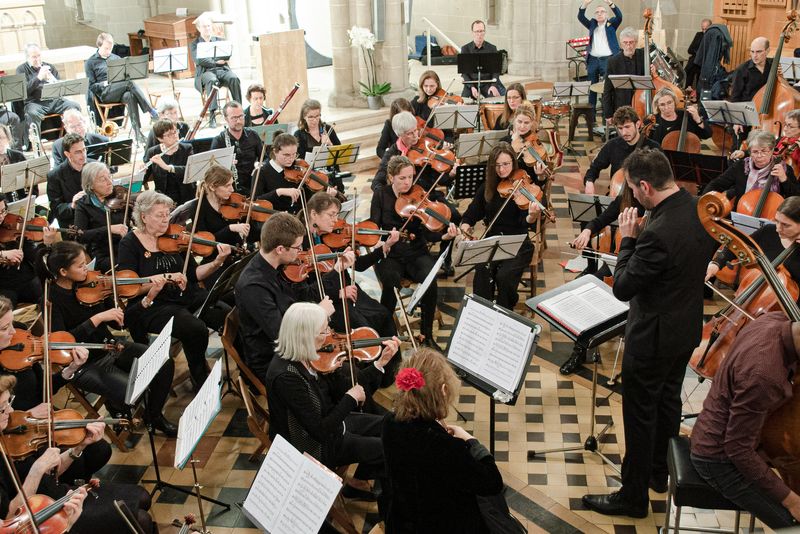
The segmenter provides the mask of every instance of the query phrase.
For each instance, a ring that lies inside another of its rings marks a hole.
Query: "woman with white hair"
[[[95,269],[104,272],[110,270],[110,259],[108,239],[108,232],[111,232],[115,252],[121,238],[128,234],[129,227],[123,223],[124,210],[116,210],[109,213],[111,225],[107,227],[105,201],[113,196],[113,184],[109,168],[102,162],[88,162],[81,171],[82,190],[87,194],[76,202],[75,213],[75,226],[84,233],[79,240],[85,245],[90,256],[95,258]]]
[[[395,338],[385,341],[381,355],[375,363],[357,371],[357,385],[352,387],[340,398],[333,398],[331,385],[311,365],[318,357],[317,352],[325,343],[330,330],[328,326],[328,313],[316,303],[300,302],[289,307],[282,319],[277,344],[277,356],[271,360],[266,376],[266,384],[270,414],[270,436],[273,440],[279,434],[302,452],[307,452],[330,468],[357,463],[359,467],[343,493],[345,497],[371,498],[366,481],[383,472],[383,454],[380,440],[381,416],[353,412],[378,387],[386,366],[398,351],[400,341]]]
[[[217,246],[218,256],[213,262],[201,265],[189,260],[186,275],[182,273],[186,253],[160,251],[157,239],[168,231],[169,216],[174,204],[170,197],[154,191],[145,191],[137,197],[132,214],[135,229],[122,238],[119,245],[118,268],[132,270],[140,276],[149,278],[151,282],[142,286],[137,297],[130,300],[125,311],[125,321],[135,341],[146,344],[148,333],[159,333],[169,320],[173,318],[172,335],[182,342],[194,387],[199,388],[209,373],[204,356],[208,345],[208,327],[217,328],[221,325],[223,318],[208,314],[203,315],[209,324],[192,314],[204,303],[207,292],[198,285],[199,281],[204,280],[221,267],[231,251],[230,246],[222,244]]]

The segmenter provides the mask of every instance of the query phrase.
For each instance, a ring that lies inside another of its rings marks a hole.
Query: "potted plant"
[[[391,89],[391,84],[387,82],[378,83],[373,53],[376,41],[375,37],[369,29],[356,26],[353,26],[347,33],[350,40],[351,46],[360,48],[360,54],[364,62],[365,68],[367,75],[367,82],[359,81],[361,88],[361,93],[367,97],[368,105],[370,109],[380,109],[383,105],[382,95],[387,94]]]

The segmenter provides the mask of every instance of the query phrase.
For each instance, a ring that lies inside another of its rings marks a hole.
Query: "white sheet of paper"
[[[147,388],[162,366],[170,358],[171,337],[173,322],[171,317],[156,339],[140,357],[134,360],[134,362],[129,379],[129,385],[125,400],[126,404],[131,405],[135,403]]]
[[[221,391],[222,373],[221,360],[217,360],[209,375],[198,393],[184,411],[179,421],[178,435],[175,450],[175,468],[182,469],[191,456],[197,444],[221,408]]]
[[[611,294],[593,283],[588,282],[572,291],[565,291],[540,303],[538,307],[546,311],[576,335],[581,333],[615,316],[626,312],[629,308],[628,304],[618,300]]]
[[[423,282],[417,286],[408,302],[406,309],[406,313],[410,315],[425,293],[435,278],[447,255],[447,251],[446,251],[440,255],[432,269],[428,274]],[[447,250],[449,250],[452,244],[452,243],[448,245]]]

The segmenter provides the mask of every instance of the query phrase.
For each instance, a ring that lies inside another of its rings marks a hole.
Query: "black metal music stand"
[[[709,123],[722,125],[726,129],[733,126],[751,127],[759,124],[759,116],[754,102],[729,102],[722,100],[706,100],[701,102],[707,114]],[[723,137],[723,145],[721,148],[722,155],[725,156],[725,148],[724,143],[725,137]]]
[[[133,139],[124,139],[122,140],[105,142],[87,146],[86,148],[87,154],[87,159],[93,159],[105,163],[108,167],[125,165],[132,161],[132,153]]]
[[[704,154],[696,154],[667,150],[663,150],[669,161],[676,181],[681,181],[693,183],[697,185],[699,191],[712,180],[718,176],[728,168],[728,158],[724,156],[720,156]]]
[[[457,56],[457,73],[471,75],[477,73],[479,79],[475,81],[463,81],[464,84],[477,84],[478,93],[477,104],[480,105],[482,95],[481,90],[482,84],[497,82],[496,78],[487,79],[483,76],[502,72],[503,60],[503,56],[501,52],[492,52],[488,53],[459,53]],[[480,131],[481,125],[479,120],[476,130]]]

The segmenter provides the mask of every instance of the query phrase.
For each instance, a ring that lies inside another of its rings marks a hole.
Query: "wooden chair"
[[[217,101],[219,108],[220,113],[225,104],[232,100],[229,89],[223,86],[219,86],[217,93]],[[204,89],[201,92],[201,106],[205,107],[207,97]]]
[[[92,97],[100,115],[101,126],[109,121],[116,122],[121,130],[122,129],[126,128],[128,120],[127,108],[126,104],[122,102],[108,103],[101,103],[97,97],[94,94]],[[112,110],[122,107],[122,115],[112,115]]]
[[[343,496],[340,492],[335,499],[330,511],[329,515],[332,521],[344,532],[348,534],[359,534],[346,508]],[[337,475],[341,478],[343,483],[342,488],[346,487],[346,482],[348,477],[347,473],[350,465],[338,467],[335,471]]]
[[[64,135],[64,127],[61,114],[47,114],[42,119],[40,129],[40,138],[43,143],[56,140]]]
[[[538,269],[539,265],[542,261],[543,253],[547,248],[546,237],[546,226],[541,217],[537,220],[534,232],[531,236],[531,240],[533,245],[533,255],[529,267],[529,276],[526,282],[528,286],[530,298],[536,296],[538,276]],[[552,180],[548,180],[545,186],[543,193],[549,204],[550,195],[550,191]],[[548,210],[552,210],[551,206],[548,206]]]
[[[238,309],[234,307],[226,317],[221,337],[221,341],[226,354],[233,359],[241,374],[245,376],[246,382],[257,390],[258,394],[266,398],[266,389],[262,378],[258,377],[249,367],[244,361],[235,346],[236,336],[239,329],[239,320]]]
[[[272,444],[269,435],[269,411],[260,405],[257,400],[253,396],[251,390],[245,382],[242,373],[238,378],[238,384],[241,396],[247,412],[247,422],[248,428],[251,432],[260,442],[260,444],[256,451],[251,454],[249,460],[252,462],[258,462],[263,452]]]
[[[180,103],[180,98],[181,92],[176,90],[174,93],[170,90],[153,90],[148,88],[147,92],[150,103],[152,108],[157,108],[158,100],[163,96],[174,96],[175,101],[178,103],[178,108],[180,120],[184,121],[184,115]]]

